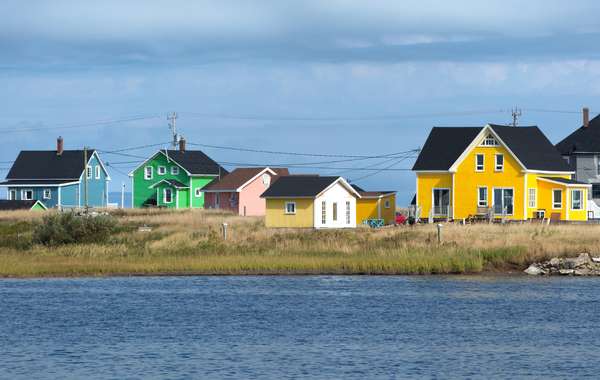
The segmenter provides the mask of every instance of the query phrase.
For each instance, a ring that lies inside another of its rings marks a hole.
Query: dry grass
[[[40,213],[0,213],[0,276],[53,276],[131,274],[385,274],[472,273],[487,270],[521,269],[531,262],[558,256],[569,256],[585,251],[595,254],[600,253],[599,225],[570,225],[546,226],[529,224],[517,225],[444,225],[443,230],[443,243],[438,246],[435,225],[389,228],[375,230],[367,229],[324,231],[284,229],[265,229],[262,218],[245,218],[213,211],[118,210],[112,212],[124,227],[105,244],[66,245],[53,248],[31,245],[27,240],[34,225],[39,222]],[[229,223],[228,241],[223,241],[220,228],[223,222]],[[151,226],[152,232],[138,232],[138,226]]]

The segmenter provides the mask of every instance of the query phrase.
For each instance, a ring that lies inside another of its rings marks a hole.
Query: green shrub
[[[35,227],[33,234],[33,241],[36,243],[51,246],[79,243],[102,243],[106,241],[116,229],[116,220],[110,216],[79,216],[72,213],[59,213],[44,217],[41,223]]]

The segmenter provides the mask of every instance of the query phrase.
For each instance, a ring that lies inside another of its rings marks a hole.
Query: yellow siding
[[[539,210],[544,210],[547,218],[549,218],[553,212],[561,214],[561,220],[566,220],[566,214],[564,206],[565,204],[563,199],[563,209],[561,210],[552,210],[552,188],[559,188],[563,189],[563,197],[565,197],[564,192],[566,187],[561,185],[549,183],[545,181],[539,181],[538,177],[544,177],[563,178],[570,179],[571,175],[546,175],[548,174],[541,175],[533,173],[528,173],[527,176],[527,200],[526,198],[527,211],[526,215],[527,219],[535,217],[535,212]],[[528,189],[534,188],[538,189],[536,193],[537,198],[536,207],[529,207],[529,198]]]
[[[432,207],[433,188],[452,188],[452,173],[417,173],[417,203],[421,208],[421,217],[426,219]],[[452,190],[450,196],[452,200]]]
[[[395,195],[390,195],[380,199],[364,198],[357,199],[356,213],[357,217],[357,224],[361,224],[368,219],[375,219],[379,218],[378,205],[380,204],[381,215],[380,218],[383,219],[386,225],[395,223]],[[386,200],[389,200],[389,208],[384,207]]]
[[[286,227],[293,228],[309,228],[314,227],[314,199],[298,198],[291,198],[289,199],[266,199],[266,211],[265,222],[267,227],[274,228],[282,228]],[[296,203],[296,214],[290,215],[285,213],[285,204],[292,201]]]
[[[568,187],[560,184],[548,182],[542,180],[538,180],[538,199],[537,210],[545,210],[545,214],[546,218],[550,218],[552,213],[559,213],[561,220],[578,221],[583,221],[587,220],[587,203],[588,189],[585,187]],[[583,192],[582,197],[583,203],[582,210],[571,210],[571,200],[572,196],[571,191],[575,189],[582,190]],[[553,206],[552,192],[554,189],[558,189],[562,190],[562,209],[554,209]]]

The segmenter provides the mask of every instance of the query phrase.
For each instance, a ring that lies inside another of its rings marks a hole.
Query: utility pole
[[[121,197],[121,209],[124,209],[125,191],[125,184],[126,183],[122,182]]]
[[[522,111],[520,108],[514,107],[511,112],[513,121],[512,120],[512,125],[513,127],[517,127],[518,125],[518,119],[521,115],[522,117]]]
[[[179,140],[176,128],[176,121],[177,117],[178,117],[176,112],[174,112],[167,116],[167,120],[169,121],[169,129],[171,130],[172,134],[172,148],[176,150],[178,143]]]
[[[87,214],[88,210],[88,169],[89,171],[88,162],[88,150],[87,146],[84,146],[83,150],[84,156],[84,203],[85,211]]]

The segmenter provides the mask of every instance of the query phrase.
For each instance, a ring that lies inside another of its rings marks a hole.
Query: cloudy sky
[[[555,143],[581,124],[580,107],[589,106],[593,115],[600,112],[600,54],[596,47],[600,37],[600,4],[596,1],[428,1],[197,1],[21,1],[3,0],[0,7],[0,105],[0,177],[21,149],[53,149],[57,135],[63,135],[67,149],[86,145],[106,151],[170,141],[166,113],[177,110],[179,131],[192,143],[276,151],[344,155],[382,155],[419,148],[433,125],[478,125],[510,122],[510,108],[518,106],[524,111],[519,123],[539,125]],[[415,177],[408,171],[360,171],[347,168],[410,169],[413,160],[372,159],[340,163],[312,164],[325,169],[303,168],[294,172],[340,173],[369,189],[398,189],[400,203],[406,203],[412,195]],[[204,147],[200,148],[219,162],[237,163],[294,164],[329,161],[321,157],[275,155]],[[114,165],[112,189],[117,190],[136,158],[106,153],[103,158]],[[128,152],[137,156],[146,156],[156,147]]]

